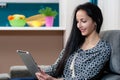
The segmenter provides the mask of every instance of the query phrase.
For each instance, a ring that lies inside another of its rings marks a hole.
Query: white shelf
[[[0,27],[0,31],[3,30],[31,30],[31,31],[35,30],[48,31],[65,31],[65,28],[61,27]]]
[[[4,2],[13,3],[59,3],[59,0],[0,0],[0,2]]]

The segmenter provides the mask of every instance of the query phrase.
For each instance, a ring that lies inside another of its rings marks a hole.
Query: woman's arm
[[[50,75],[54,75],[56,68],[58,64],[62,58],[62,57],[64,53],[64,48],[60,53],[59,57],[57,59],[54,64],[46,66],[42,65],[40,65],[40,68],[48,74]]]

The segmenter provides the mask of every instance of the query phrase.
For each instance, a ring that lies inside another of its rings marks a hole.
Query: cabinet
[[[59,54],[59,53],[62,49],[64,45],[64,37],[65,27],[60,25],[59,27],[48,27],[50,28],[44,27],[35,28],[31,27],[15,27],[1,26],[0,29],[0,60],[1,58],[0,63],[1,66],[0,73],[7,72],[9,71],[9,67],[13,65],[23,65],[23,63],[18,55],[17,56],[16,50],[18,49],[27,50],[32,53],[33,56],[38,64],[45,64],[45,65],[54,63],[54,62]],[[44,3],[48,2],[49,3],[53,3],[53,2],[57,3],[60,1],[56,0],[33,0],[35,1],[31,0],[18,0],[20,1],[12,0],[1,0],[0,2],[6,2],[10,3],[14,2],[19,3],[24,2],[22,3],[36,3],[40,2]],[[5,63],[7,64],[2,64]]]
[[[30,27],[6,27],[2,26],[4,27],[0,27],[0,31],[6,30],[9,31],[16,31],[20,30],[18,31],[23,30],[36,31],[65,31],[65,28],[63,27],[40,27],[36,28]]]

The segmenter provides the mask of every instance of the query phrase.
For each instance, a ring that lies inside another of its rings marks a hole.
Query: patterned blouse
[[[105,41],[101,40],[100,40],[95,47],[92,48],[87,50],[78,49],[78,50],[73,53],[75,54],[70,55],[70,56],[67,61],[63,72],[62,78],[65,80],[86,80],[90,79],[96,75],[98,74],[105,64],[109,59],[111,51],[110,45]],[[52,65],[46,68],[45,71],[47,73],[50,75],[54,75],[54,73],[58,64],[62,57],[64,53],[64,51],[63,49],[59,56],[56,62]]]

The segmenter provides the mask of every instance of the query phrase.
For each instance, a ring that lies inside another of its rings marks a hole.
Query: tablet
[[[35,73],[40,71],[40,67],[39,69],[37,64],[30,53],[28,51],[18,50],[17,51],[17,52],[20,56],[22,60],[26,66],[33,77],[36,78],[36,77]]]

